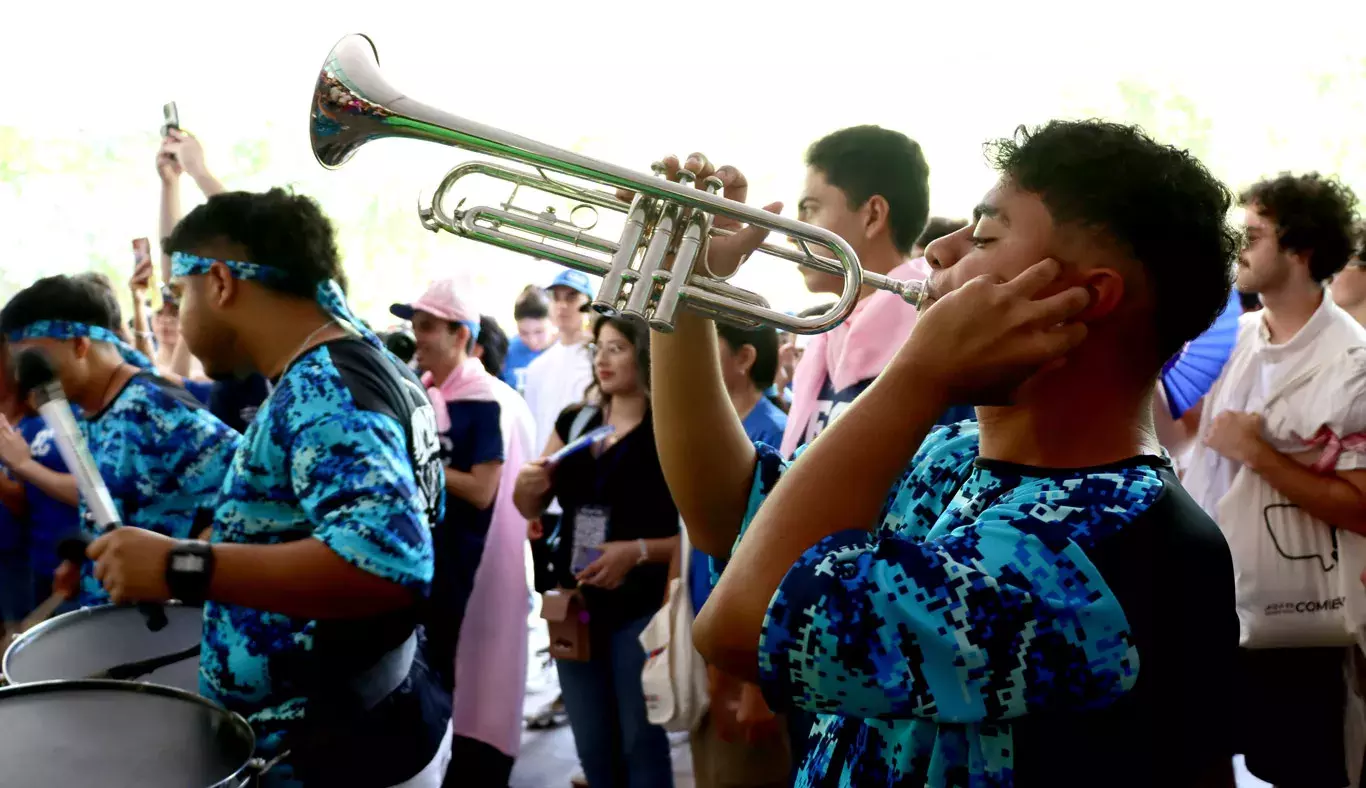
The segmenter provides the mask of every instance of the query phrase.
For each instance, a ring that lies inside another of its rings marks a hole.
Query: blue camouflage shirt
[[[112,498],[123,525],[143,528],[176,538],[189,538],[195,530],[196,519],[216,506],[218,492],[237,444],[238,434],[209,413],[183,388],[143,371],[132,377],[119,394],[103,409],[80,422],[91,453]],[[108,595],[91,573],[93,565],[87,562],[83,569],[80,604],[87,605],[108,603]],[[81,505],[82,523],[92,537],[98,536],[96,524],[89,517],[85,502]]]
[[[442,515],[444,485],[434,420],[428,404],[421,427],[410,405],[428,402],[415,378],[409,391],[399,391],[408,379],[393,373],[385,356],[358,339],[341,339],[309,350],[290,364],[248,428],[223,485],[222,502],[216,513],[213,541],[265,545],[316,538],[353,565],[425,596],[434,577],[431,527]],[[205,607],[205,631],[201,661],[201,694],[248,719],[258,736],[258,754],[270,757],[285,749],[298,749],[290,738],[304,727],[321,686],[318,677],[344,675],[348,664],[363,669],[413,630],[412,611],[361,621],[315,621],[210,601]],[[384,739],[385,754],[367,758],[379,762],[430,758],[423,735],[440,740],[450,713],[447,700],[443,719],[417,721],[430,729],[414,735],[402,726],[415,721],[413,715],[401,716],[401,723],[386,722],[383,732],[366,731],[374,748]],[[270,774],[269,785],[295,785],[291,758]],[[350,742],[333,742],[339,757],[351,748]],[[425,458],[417,473],[413,456]],[[357,775],[355,785],[369,784]]]
[[[1047,470],[977,458],[977,423],[965,422],[932,432],[889,497],[877,528],[833,534],[808,550],[788,572],[770,603],[759,643],[760,684],[773,708],[795,706],[817,712],[797,786],[1179,785],[1194,767],[1231,754],[1206,728],[1222,726],[1237,635],[1231,560],[1221,535],[1179,487],[1163,458],[1144,457],[1093,469]],[[762,445],[746,527],[786,466],[777,453]]]

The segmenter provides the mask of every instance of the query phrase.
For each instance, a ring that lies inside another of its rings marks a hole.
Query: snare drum
[[[263,766],[252,758],[256,739],[245,719],[197,696],[171,687],[131,682],[103,681],[48,681],[0,688],[0,788],[101,785],[107,788],[236,788],[252,784]]]
[[[109,605],[88,607],[52,618],[19,636],[5,652],[0,669],[8,684],[17,685],[41,681],[86,679],[116,666],[183,652],[199,645],[202,635],[202,608],[169,603],[166,607],[168,625],[158,632],[150,632],[138,608]],[[159,684],[197,694],[199,660],[196,654],[139,677],[135,681]]]

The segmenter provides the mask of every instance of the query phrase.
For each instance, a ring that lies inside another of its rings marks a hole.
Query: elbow
[[[709,600],[695,618],[693,630],[693,645],[707,663],[730,675],[753,682],[758,680],[758,661],[757,644],[740,642],[734,635],[740,630],[734,623],[727,621],[724,612]]]

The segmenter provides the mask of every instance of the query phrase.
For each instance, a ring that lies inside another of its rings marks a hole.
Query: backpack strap
[[[586,430],[589,423],[598,413],[599,409],[595,406],[585,404],[576,415],[572,423],[565,444],[571,443],[583,435]]]

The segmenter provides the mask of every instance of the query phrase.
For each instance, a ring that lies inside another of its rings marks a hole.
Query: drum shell
[[[150,633],[141,614],[134,608],[110,605],[91,606],[57,616],[20,635],[6,650],[0,663],[0,673],[7,684],[16,685],[42,681],[81,680],[120,664],[176,653],[196,645],[202,637],[202,608],[171,603],[166,606],[168,625],[162,632]],[[198,659],[190,658],[180,663],[164,667],[138,679],[142,682],[171,686],[189,692],[198,692]]]
[[[151,782],[120,773],[119,756],[127,756],[129,766],[146,768],[149,757],[160,766],[165,763],[155,754],[159,749],[172,764],[193,750],[195,744],[214,750],[211,781],[190,785],[196,788],[243,788],[254,784],[262,765],[254,757],[256,737],[245,719],[205,699],[179,689],[152,684],[96,680],[35,682],[0,688],[0,728],[7,731],[0,743],[0,788],[39,785],[90,785],[92,765],[66,760],[74,751],[85,757],[100,756],[96,782],[101,785],[185,786],[183,774],[159,775]],[[120,714],[114,706],[124,698],[126,710],[139,712],[145,718],[155,705],[155,718],[165,720],[164,731],[139,726],[139,713]],[[90,713],[95,704],[107,705],[109,713]],[[54,774],[68,761],[74,774]],[[186,722],[200,721],[200,730],[188,731]],[[187,742],[175,742],[174,735],[186,735]],[[174,710],[173,720],[161,713]],[[123,737],[118,743],[100,740]]]

